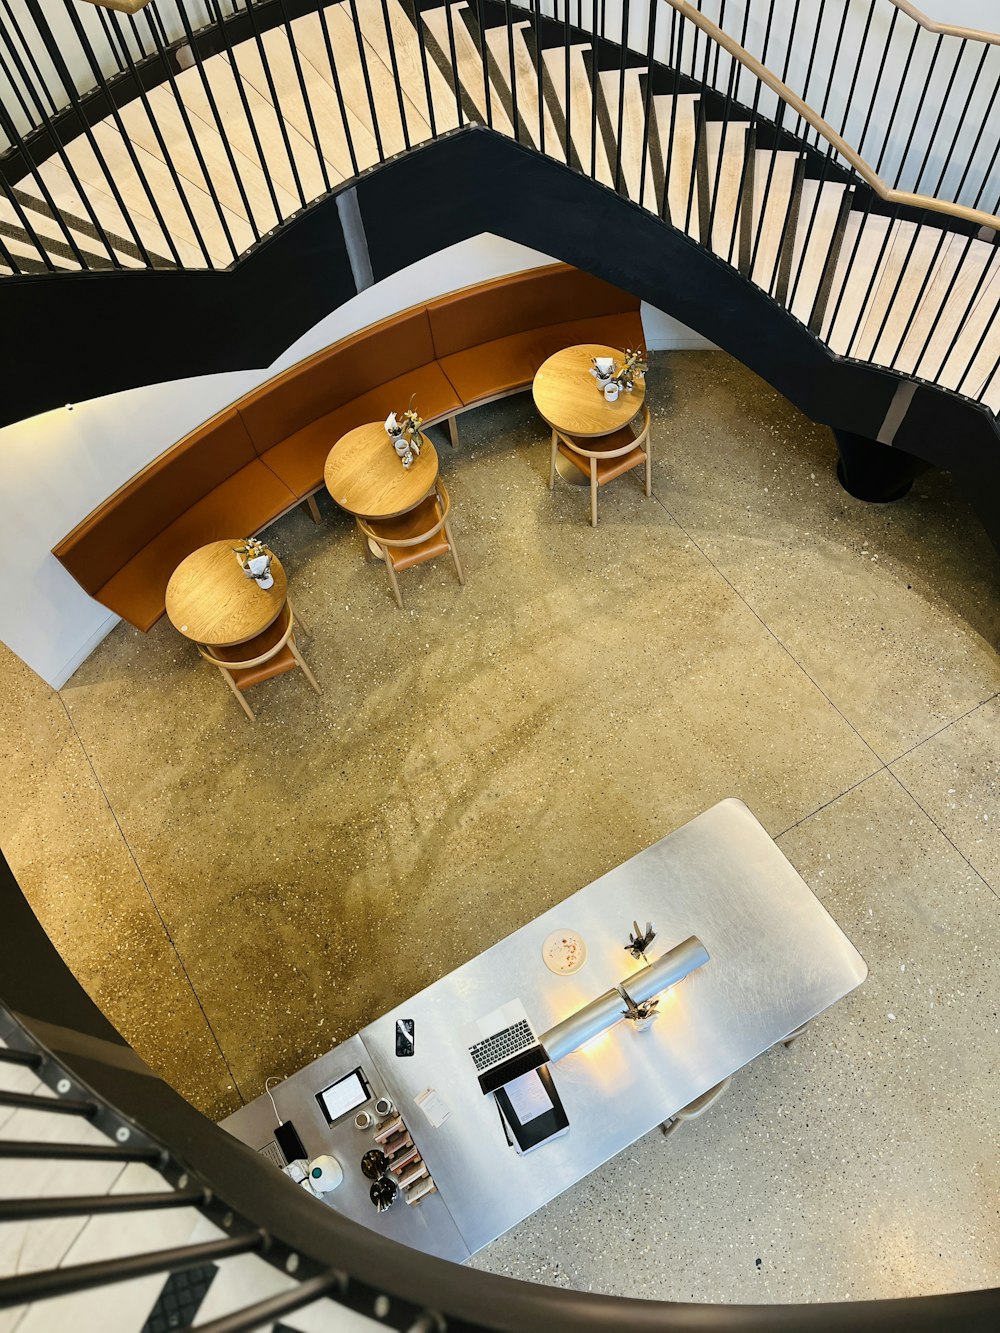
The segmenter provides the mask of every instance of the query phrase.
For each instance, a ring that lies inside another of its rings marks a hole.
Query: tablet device
[[[328,1124],[334,1123],[371,1098],[371,1091],[362,1070],[358,1068],[316,1094],[316,1099]]]
[[[555,1087],[548,1067],[544,1065],[527,1073],[493,1092],[503,1120],[513,1138],[513,1145],[521,1155],[529,1152],[551,1139],[567,1132],[569,1121]]]

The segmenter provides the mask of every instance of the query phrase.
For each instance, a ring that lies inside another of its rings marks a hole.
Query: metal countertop
[[[868,975],[865,962],[745,805],[734,799],[723,801],[430,986],[273,1090],[281,1115],[293,1119],[309,1153],[333,1152],[344,1165],[345,1182],[325,1200],[338,1211],[418,1249],[458,1260],[479,1249],[855,988]],[[624,1021],[549,1068],[571,1123],[568,1133],[521,1157],[507,1144],[493,1097],[482,1097],[468,1051],[467,1025],[510,1000],[521,999],[539,1034],[644,965],[625,952],[632,920],[652,920],[657,936],[649,952],[651,961],[694,933],[708,950],[710,960],[661,997],[657,1020],[640,1032]],[[384,1215],[374,1213],[358,1163],[371,1138],[347,1121],[327,1127],[313,1094],[359,1064],[366,1070],[376,1096],[385,1091],[399,1108],[440,1190],[411,1208],[400,1201]],[[557,976],[544,965],[541,943],[554,930],[569,928],[582,935],[589,951],[585,965],[572,976]],[[252,1147],[264,1147],[275,1125],[270,1103],[264,1096],[221,1123]],[[436,1090],[452,1114],[434,1129],[413,1099],[427,1087]],[[395,1056],[395,1019],[415,1020],[415,1055]]]

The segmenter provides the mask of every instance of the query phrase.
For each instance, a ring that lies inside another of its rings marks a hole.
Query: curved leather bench
[[[147,631],[164,612],[165,585],[183,557],[211,540],[254,534],[303,500],[318,518],[311,496],[323,486],[323,467],[331,446],[348,430],[405,409],[411,397],[427,424],[449,420],[454,444],[456,414],[487,401],[529,388],[539,365],[556,350],[579,343],[599,341],[622,347],[642,345],[639,299],[567,265],[553,265],[463,289],[369,327],[317,353],[252,391],[178,442],[107,499],[56,546],[52,553],[91,596],[138,628]]]

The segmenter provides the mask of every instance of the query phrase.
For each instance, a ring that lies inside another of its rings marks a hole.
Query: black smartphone
[[[410,1056],[414,1055],[414,1020],[408,1019],[400,1019],[396,1021],[395,1044],[395,1053],[397,1057]]]
[[[274,1132],[274,1137],[287,1163],[307,1158],[307,1154],[292,1121],[286,1121],[278,1126]]]

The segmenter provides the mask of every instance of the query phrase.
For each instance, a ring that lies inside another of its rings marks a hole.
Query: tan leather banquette
[[[327,348],[265,383],[182,439],[107,499],[54,548],[53,553],[87,593],[140,629],[148,630],[164,612],[165,588],[172,572],[187,554],[210,541],[253,534],[322,487],[324,462],[331,447],[349,429],[405,409],[411,397],[427,423],[439,422],[490,399],[528,388],[541,362],[562,347],[593,341],[636,348],[643,341],[638,299],[567,265],[554,265],[463,289],[375,324]]]

